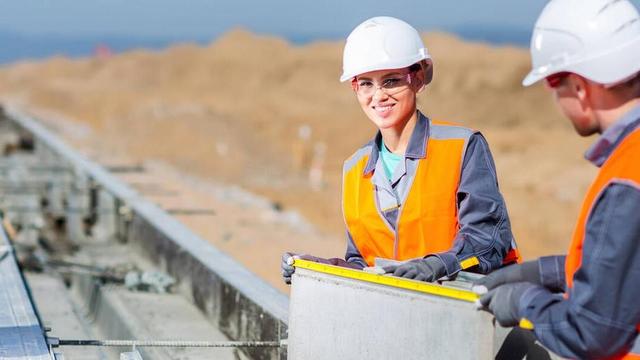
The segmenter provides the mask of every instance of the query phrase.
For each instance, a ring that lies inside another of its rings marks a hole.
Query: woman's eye
[[[397,78],[391,78],[385,80],[382,85],[385,88],[391,88],[395,87],[399,85],[401,80]]]
[[[361,87],[372,87],[373,85],[372,81],[362,80],[358,82],[358,86]]]

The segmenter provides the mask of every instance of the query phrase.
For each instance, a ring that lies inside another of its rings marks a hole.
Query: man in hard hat
[[[434,121],[416,109],[417,96],[432,80],[433,62],[417,31],[404,21],[390,17],[374,17],[357,26],[348,37],[344,49],[342,82],[349,81],[355,96],[364,113],[378,129],[376,136],[345,162],[343,173],[343,213],[347,228],[347,249],[345,259],[321,259],[308,256],[304,259],[357,268],[373,266],[377,257],[408,262],[386,266],[384,270],[397,276],[426,281],[434,281],[445,276],[453,277],[462,269],[485,273],[519,260],[503,198],[499,192],[494,164],[487,143],[479,132],[457,125]],[[282,267],[284,281],[289,281],[294,269],[291,265],[292,254],[284,253]]]
[[[546,347],[561,356],[573,358],[593,358],[640,359],[640,233],[640,15],[628,0],[553,0],[545,7],[536,24],[531,43],[533,69],[523,82],[526,87],[544,78],[562,111],[572,122],[577,132],[584,137],[599,132],[600,137],[586,153],[586,158],[601,169],[588,191],[581,210],[567,256],[546,257],[501,269],[479,281],[473,289],[484,294],[479,302],[495,315],[499,323],[506,326],[515,325],[524,317],[533,324],[536,338]]]

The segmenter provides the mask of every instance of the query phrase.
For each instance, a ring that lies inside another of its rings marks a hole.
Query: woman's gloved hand
[[[300,259],[331,265],[345,267],[355,269],[362,269],[362,266],[354,263],[350,263],[340,258],[331,258],[327,259],[318,257],[312,255],[304,254],[297,254],[289,252],[285,252],[282,257],[281,266],[283,279],[287,285],[291,283],[291,277],[295,271],[295,267],[293,265],[294,259]]]
[[[418,280],[428,282],[433,282],[446,275],[446,267],[442,260],[435,256],[429,256],[423,259],[415,259],[399,265],[390,265],[383,267],[385,273],[391,273],[395,276]]]

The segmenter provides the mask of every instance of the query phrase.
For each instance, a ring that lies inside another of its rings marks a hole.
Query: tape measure
[[[374,274],[358,270],[299,259],[295,259],[292,266],[312,270],[318,272],[367,282],[395,287],[454,299],[474,303],[480,297],[475,292],[465,290],[450,288],[437,284],[385,275]]]
[[[292,266],[302,268],[318,272],[346,278],[399,288],[411,290],[437,296],[445,297],[462,301],[474,303],[479,299],[479,295],[471,291],[446,287],[442,285],[385,275],[376,274],[348,268],[331,265],[300,259],[294,259]],[[533,330],[534,326],[528,319],[524,318],[520,320],[519,327],[529,330]]]

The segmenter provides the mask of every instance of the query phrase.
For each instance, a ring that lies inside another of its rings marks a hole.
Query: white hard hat
[[[431,58],[418,33],[413,27],[401,20],[391,17],[375,17],[365,21],[356,27],[347,38],[343,56],[343,72],[340,78],[341,83],[361,74],[372,71],[387,69],[397,69],[407,67],[426,59]]]
[[[552,0],[545,7],[536,23],[531,41],[532,70],[522,82],[524,86],[528,86],[550,75],[562,72],[572,72],[597,83],[606,84],[615,84],[640,72],[640,17],[635,7],[627,0]]]

